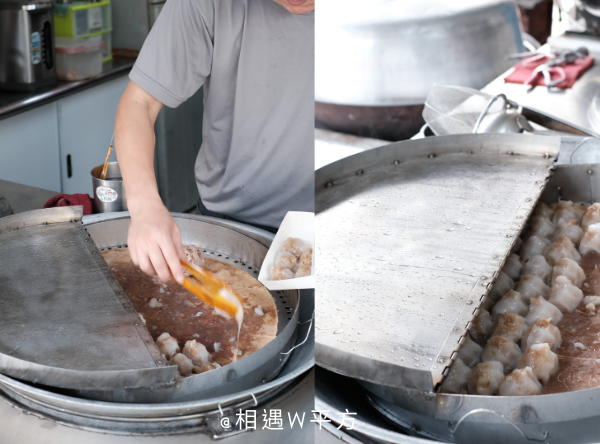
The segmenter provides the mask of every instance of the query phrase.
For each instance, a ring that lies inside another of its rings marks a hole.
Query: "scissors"
[[[524,83],[525,85],[529,85],[530,87],[528,91],[532,90],[535,86],[535,82],[541,72],[544,79],[547,89],[556,86],[566,80],[566,74],[563,68],[559,65],[567,61],[565,57],[561,56],[555,57],[543,54],[540,55],[532,57],[530,60],[524,61],[523,65],[526,66],[530,65],[541,60],[546,60],[545,62],[537,66],[533,71],[531,75]],[[554,73],[555,79],[551,80]]]
[[[588,48],[582,47],[574,51],[565,51],[557,53],[547,54],[538,54],[533,56],[528,59],[523,61],[523,66],[528,66],[541,61],[545,61],[536,67],[531,76],[523,83],[530,86],[529,92],[535,87],[534,83],[540,73],[543,75],[547,89],[556,86],[566,80],[566,74],[564,70],[560,65],[565,64],[567,65],[574,64],[577,59],[586,57],[589,53]],[[552,80],[553,73],[559,77]]]

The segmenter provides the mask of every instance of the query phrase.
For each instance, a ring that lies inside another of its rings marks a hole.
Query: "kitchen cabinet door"
[[[60,192],[61,188],[61,182],[59,152],[59,139],[57,125],[57,112],[56,103],[51,103],[8,118],[0,120],[0,179]]]
[[[124,75],[119,78],[69,96],[58,101],[58,122],[60,138],[60,157],[63,192],[68,194],[81,193],[86,193],[93,197],[91,170],[104,162],[114,129],[114,123],[119,100],[129,81],[128,76]],[[116,161],[114,150],[110,161]]]

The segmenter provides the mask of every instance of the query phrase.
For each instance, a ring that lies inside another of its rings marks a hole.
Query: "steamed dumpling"
[[[299,264],[302,265],[309,267],[312,267],[313,249],[309,247],[302,254],[299,260]]]
[[[179,352],[180,348],[176,339],[172,337],[168,332],[164,332],[157,338],[156,343],[160,352],[165,355],[168,360],[177,353]]]
[[[530,367],[526,367],[522,369],[516,369],[503,380],[499,387],[499,396],[531,396],[539,394],[541,391],[541,384]]]
[[[464,362],[467,366],[471,367],[479,362],[480,362],[480,356],[483,349],[480,345],[475,342],[467,335],[465,339],[458,352],[458,358]]]
[[[582,214],[571,201],[560,201],[550,207],[554,209],[554,213],[552,217],[552,222],[557,225],[562,220],[567,220],[574,219],[578,222],[582,219]]]
[[[472,339],[477,342],[481,343],[485,341],[489,338],[493,324],[490,313],[486,309],[481,308],[478,314],[473,321],[472,325],[469,331]]]
[[[554,282],[558,276],[564,276],[568,278],[576,287],[581,287],[586,278],[585,274],[583,270],[578,263],[573,260],[569,258],[561,258],[552,269],[551,282]]]
[[[291,253],[298,258],[300,258],[308,246],[302,239],[289,237],[283,242],[282,247],[283,250]]]
[[[575,310],[582,301],[583,299],[583,293],[579,288],[575,287],[567,277],[563,276],[558,276],[555,280],[548,294],[548,301],[552,303],[564,313],[569,313]]]
[[[447,393],[459,394],[467,389],[467,382],[472,370],[459,359],[456,359],[440,388],[440,392]]]
[[[527,350],[521,357],[517,363],[516,368],[521,369],[529,366],[539,381],[545,383],[558,371],[559,365],[558,355],[551,351],[548,343],[541,343],[530,346]]]
[[[579,250],[582,255],[585,255],[591,252],[600,253],[600,223],[594,223],[596,224],[591,224],[585,232],[583,237],[580,243]]]
[[[492,332],[492,339],[497,336],[502,336],[516,343],[521,340],[521,339],[528,328],[524,318],[514,313],[503,313],[495,323]]]
[[[190,376],[192,374],[194,366],[192,362],[188,357],[181,353],[178,353],[172,357],[169,361],[169,365],[177,365],[179,374],[184,377]]]
[[[512,279],[507,275],[501,271],[495,281],[488,295],[489,298],[495,302],[499,300],[503,296],[510,290],[514,288],[514,283]]]
[[[511,290],[497,302],[492,309],[492,320],[496,320],[501,314],[506,313],[513,313],[524,316],[528,313],[528,308],[523,299],[522,295],[514,290]]]
[[[468,390],[469,394],[491,396],[497,393],[499,385],[504,379],[503,363],[495,361],[491,361],[487,362],[482,362],[474,367],[468,377]]]
[[[578,245],[580,241],[583,236],[583,230],[579,226],[575,218],[570,220],[561,220],[558,225],[552,236],[551,240],[555,240],[561,236],[565,236],[569,238],[573,243],[573,244]]]
[[[294,278],[294,272],[290,269],[278,266],[273,266],[271,270],[271,279],[274,280],[285,280]]]
[[[524,335],[521,341],[521,347],[523,351],[525,351],[534,344],[547,343],[552,351],[555,351],[560,345],[562,341],[560,330],[547,319],[541,318],[536,320]]]
[[[549,302],[541,296],[531,299],[528,313],[525,319],[526,323],[531,326],[537,320],[541,318],[548,319],[552,324],[557,325],[563,318],[563,314],[555,305]]]
[[[544,256],[540,255],[535,255],[530,258],[527,262],[522,272],[523,275],[535,275],[541,278],[546,283],[551,273],[552,268],[547,262]]]
[[[520,275],[523,269],[523,265],[518,255],[513,253],[509,255],[503,267],[502,271],[513,280],[517,279]]]
[[[573,243],[568,237],[564,236],[559,236],[556,241],[555,241],[546,248],[544,255],[548,263],[553,266],[561,259],[565,257],[572,259],[577,262],[581,261],[581,256],[575,247]]]
[[[481,355],[481,360],[484,362],[493,361],[497,361],[503,364],[505,370],[512,369],[522,354],[520,349],[516,343],[509,339],[503,336],[493,336],[488,342]]]
[[[538,202],[533,212],[534,217],[538,216],[542,216],[547,218],[550,219],[553,217],[554,211],[553,209],[549,208],[546,204],[542,202]]]
[[[588,230],[589,226],[593,224],[600,223],[600,203],[595,203],[588,207],[581,221],[581,227],[584,232]]]
[[[526,240],[521,248],[520,253],[520,257],[525,260],[529,260],[532,256],[539,255],[543,254],[545,250],[550,243],[547,239],[537,236],[533,235]]]
[[[195,340],[188,340],[184,346],[183,350],[183,354],[189,358],[195,365],[201,365],[205,363],[210,361],[211,355],[203,344],[198,342],[194,339]]]
[[[298,258],[291,253],[286,251],[281,251],[277,256],[275,260],[274,266],[285,268],[290,270],[295,271],[298,265]]]
[[[543,216],[534,216],[531,221],[531,227],[530,234],[543,238],[549,238],[555,231],[555,226],[552,221],[547,218]]]
[[[520,293],[525,301],[529,302],[531,298],[542,296],[546,296],[550,288],[550,287],[546,285],[540,277],[535,275],[523,275],[516,288],[516,291]]]

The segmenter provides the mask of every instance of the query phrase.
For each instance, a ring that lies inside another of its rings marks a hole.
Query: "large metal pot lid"
[[[332,0],[324,2],[322,16],[326,19],[319,18],[323,24],[330,23],[359,28],[365,26],[378,27],[386,25],[394,25],[411,24],[417,21],[426,21],[434,19],[445,19],[449,17],[481,10],[492,7],[496,5],[510,3],[505,0],[467,0],[460,2],[449,2],[445,0],[428,0],[424,2],[391,2],[387,0],[380,0],[370,1],[368,9],[361,0]]]
[[[354,155],[321,168],[316,173],[317,250],[319,259],[316,334],[316,362],[334,372],[383,385],[432,390],[448,370],[482,300],[488,292],[549,178],[560,146],[560,138],[514,134],[444,136],[396,143]]]
[[[0,372],[24,380],[62,388],[117,388],[147,386],[174,380],[177,367],[166,367],[157,348],[81,222],[82,212],[81,207],[64,207],[22,213],[0,219]]]

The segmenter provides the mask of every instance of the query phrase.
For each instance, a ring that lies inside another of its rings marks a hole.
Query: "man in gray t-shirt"
[[[116,140],[117,154],[128,196],[128,205],[132,219],[127,243],[133,260],[145,273],[158,274],[163,281],[169,278],[169,267],[178,281],[184,279],[176,256],[183,253],[179,229],[160,200],[154,175],[153,160],[154,143],[153,124],[162,106],[177,107],[204,85],[203,140],[195,167],[196,178],[202,206],[210,212],[257,225],[277,228],[288,210],[314,211],[314,0],[168,0],[146,40],[130,76],[131,81],[121,99],[116,120]]]

